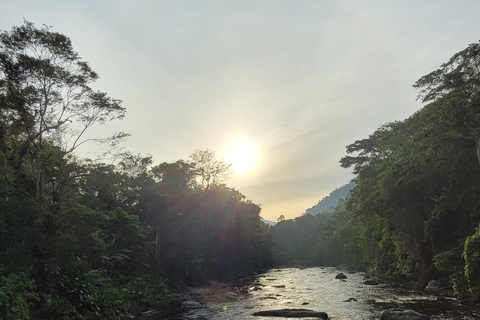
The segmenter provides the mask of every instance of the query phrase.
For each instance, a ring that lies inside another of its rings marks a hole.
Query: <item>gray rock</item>
[[[354,298],[350,298],[341,302],[354,302],[358,300]]]
[[[225,295],[226,298],[232,300],[237,300],[239,299],[239,295],[233,292],[227,292]]]
[[[416,312],[411,310],[403,311],[390,311],[387,310],[383,311],[379,320],[427,320],[431,319],[429,317]]]
[[[312,310],[304,309],[279,309],[277,310],[273,310],[261,311],[253,313],[254,316],[267,316],[278,317],[295,318],[299,318],[310,317],[315,318],[328,319],[328,315],[324,312],[320,312]]]
[[[200,302],[194,301],[183,301],[181,305],[182,308],[188,308],[192,309],[197,308],[201,308],[202,306]]]
[[[344,273],[340,273],[336,275],[335,278],[336,279],[347,279],[347,277]]]
[[[146,310],[148,311],[141,312],[141,315],[145,317],[150,317],[159,315],[159,311],[155,309],[150,309],[152,310]]]
[[[444,289],[441,284],[440,281],[436,280],[433,280],[429,281],[427,286],[425,287],[424,291],[428,292],[433,294],[442,292]]]
[[[378,285],[378,282],[374,280],[367,280],[363,282],[363,284],[368,285]]]

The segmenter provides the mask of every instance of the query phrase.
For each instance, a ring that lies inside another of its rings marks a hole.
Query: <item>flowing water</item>
[[[413,310],[429,316],[433,319],[480,319],[480,311],[477,306],[466,304],[456,299],[449,297],[439,297],[423,293],[396,288],[386,284],[370,285],[363,284],[370,277],[363,273],[352,273],[344,272],[348,279],[343,280],[335,279],[335,275],[342,271],[335,268],[285,268],[271,270],[252,279],[242,295],[231,292],[204,299],[202,308],[187,311],[170,319],[245,319],[266,320],[279,318],[252,316],[255,311],[290,308],[300,308],[326,312],[330,319],[379,319],[382,310]]]

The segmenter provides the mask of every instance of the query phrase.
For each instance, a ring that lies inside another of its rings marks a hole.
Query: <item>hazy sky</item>
[[[335,189],[349,182],[353,177],[349,170],[339,167],[339,159],[345,155],[345,146],[366,137],[382,124],[408,117],[421,107],[412,84],[422,76],[434,70],[454,54],[480,39],[480,1],[403,0],[391,1],[282,1],[227,1],[179,1],[142,0],[118,1],[49,1],[0,0],[0,30],[23,24],[23,18],[39,26],[45,24],[70,37],[75,49],[101,77],[95,87],[122,101],[128,115],[125,119],[96,130],[94,134],[107,135],[117,131],[127,131],[133,135],[123,144],[130,152],[153,155],[156,164],[185,159],[196,149],[211,149],[222,159],[224,147],[233,139],[244,136],[258,146],[259,164],[253,172],[232,177],[226,184],[239,190],[254,202],[262,205],[262,217],[274,221],[281,215],[293,219]]]

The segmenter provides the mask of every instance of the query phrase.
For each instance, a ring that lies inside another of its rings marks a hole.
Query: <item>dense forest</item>
[[[122,118],[126,111],[120,101],[90,87],[99,77],[73,49],[70,39],[45,27],[38,28],[26,21],[22,26],[0,33],[0,319],[62,319],[92,317],[114,319],[138,306],[161,302],[170,288],[201,283],[208,279],[227,280],[250,274],[272,264],[264,239],[268,228],[259,220],[260,206],[248,200],[238,191],[223,184],[229,173],[229,165],[215,159],[214,151],[196,149],[188,159],[153,166],[152,158],[126,153],[112,153],[127,133],[119,133],[107,138],[87,138],[86,134],[92,127]],[[100,142],[108,151],[105,156],[115,156],[115,163],[82,158],[76,155],[77,149],[85,143]]]
[[[120,101],[92,88],[98,76],[73,49],[70,39],[45,27],[39,28],[27,22],[0,35],[0,319],[31,319],[114,318],[137,307],[155,304],[164,299],[172,288],[200,284],[207,280],[232,280],[275,265],[347,265],[352,268],[371,271],[386,277],[424,283],[432,279],[444,279],[457,293],[479,298],[480,289],[480,43],[475,43],[455,55],[437,70],[423,77],[415,85],[425,106],[407,119],[383,125],[370,135],[347,146],[347,155],[340,160],[341,167],[352,168],[356,184],[346,198],[313,215],[308,213],[293,220],[284,220],[271,227],[261,221],[259,206],[225,183],[230,173],[229,165],[216,159],[213,150],[194,150],[188,159],[155,165],[151,157],[131,154],[118,148],[119,142],[129,134],[121,132],[107,138],[91,137],[92,128],[124,117],[126,110]],[[78,157],[78,148],[90,143],[104,145],[105,154],[97,160]]]
[[[432,279],[439,279],[454,289],[457,294],[466,295],[479,299],[480,293],[480,57],[480,43],[474,43],[455,55],[438,69],[418,80],[414,85],[425,106],[407,119],[385,124],[366,138],[346,146],[347,155],[341,159],[341,167],[354,169],[356,185],[347,198],[346,203],[340,202],[335,209],[313,216],[308,214],[290,221],[281,221],[274,228],[275,257],[282,263],[335,265],[346,264],[352,268],[363,269],[391,278],[401,280],[411,280],[423,284]]]

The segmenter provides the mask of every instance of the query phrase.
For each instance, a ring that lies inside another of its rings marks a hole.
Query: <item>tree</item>
[[[285,220],[285,216],[284,215],[280,215],[277,220],[277,222],[280,222]]]
[[[383,125],[366,139],[356,141],[347,147],[348,156],[341,159],[342,167],[352,167],[358,182],[347,205],[355,214],[354,220],[363,257],[377,272],[392,276],[406,276],[422,281],[443,276],[449,277],[454,288],[461,288],[466,275],[465,270],[467,260],[462,259],[462,252],[468,247],[471,258],[475,255],[476,245],[467,246],[468,235],[472,234],[480,219],[478,202],[480,171],[478,164],[478,138],[480,134],[480,43],[475,43],[455,55],[438,69],[417,81],[413,87],[419,89],[419,98],[428,104],[407,119]],[[476,279],[469,286],[476,285]]]
[[[480,122],[480,113],[478,106],[480,103],[480,41],[469,45],[468,47],[452,56],[449,61],[441,65],[438,69],[419,79],[413,86],[420,91],[418,97],[423,102],[430,102],[444,100],[451,100],[455,106],[457,116],[461,116],[464,124],[464,138],[475,141],[476,145],[476,154],[478,162],[480,163],[480,131],[477,126]],[[476,105],[477,108],[471,107]]]
[[[215,152],[207,149],[208,150],[197,150],[190,155],[191,164],[197,177],[198,183],[200,187],[205,190],[211,187],[219,184],[227,180],[231,173],[231,165],[224,163],[226,162],[220,161],[215,159]]]
[[[35,197],[39,198],[46,182],[45,172],[48,165],[47,148],[51,145],[60,148],[64,158],[86,142],[93,140],[114,143],[127,134],[121,133],[107,139],[83,139],[85,132],[95,124],[102,124],[110,120],[123,118],[125,111],[119,100],[111,98],[104,92],[94,91],[89,85],[98,79],[98,75],[92,70],[87,62],[81,60],[79,56],[73,49],[70,39],[62,34],[51,31],[49,27],[36,28],[33,23],[25,21],[22,26],[12,28],[11,32],[5,31],[0,34],[0,109],[4,134],[14,134],[21,144],[14,147],[20,148],[18,162],[30,161],[35,179]],[[62,184],[62,180],[55,182]]]

